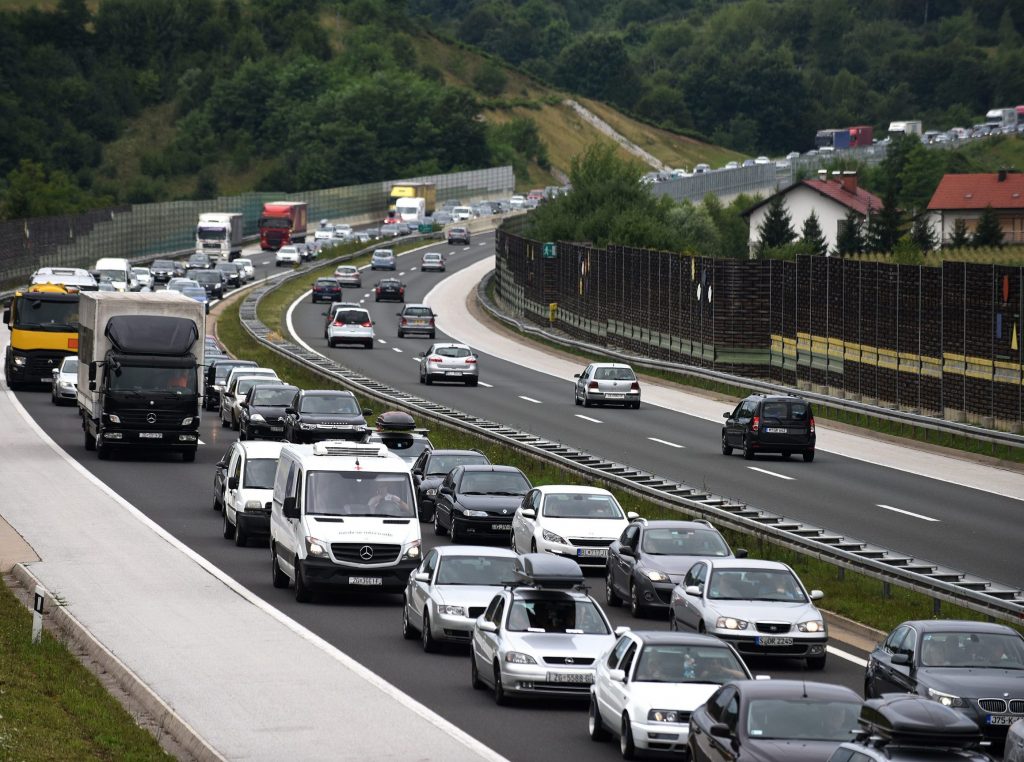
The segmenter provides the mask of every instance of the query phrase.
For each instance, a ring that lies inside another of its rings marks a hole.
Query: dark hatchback
[[[319,278],[313,283],[311,297],[312,303],[317,303],[322,301],[333,302],[341,300],[342,288],[338,281],[334,278]]]
[[[375,287],[375,301],[393,301],[404,302],[405,286],[400,280],[392,278],[387,278],[379,281]]]
[[[419,520],[423,522],[432,521],[437,491],[444,479],[453,468],[463,465],[490,465],[490,460],[480,451],[468,450],[438,449],[440,450],[428,450],[422,453],[412,466]]]
[[[222,297],[225,290],[225,281],[223,276],[220,271],[209,269],[190,271],[190,276],[200,284],[206,291],[209,298],[218,298]]]
[[[258,363],[248,360],[239,360],[231,358],[217,358],[207,366],[205,374],[205,392],[204,405],[205,409],[210,411],[219,410],[221,391],[231,370],[236,367],[256,367]]]
[[[185,268],[171,260],[155,260],[150,267],[153,277],[154,283],[165,283],[173,277],[183,277],[185,274]]]
[[[814,416],[810,403],[796,396],[768,395],[750,395],[740,402],[733,411],[723,414],[726,420],[722,430],[722,454],[731,455],[734,448],[743,450],[744,458],[749,460],[759,453],[776,453],[787,459],[794,453],[800,453],[807,462],[813,461],[816,441]]]
[[[272,439],[281,439],[283,435],[285,411],[298,391],[298,387],[278,384],[257,384],[249,389],[244,400],[240,405],[239,428],[239,439],[244,440],[265,438]]]
[[[368,432],[365,416],[373,414],[369,409],[360,409],[354,394],[348,391],[326,390],[299,390],[285,412],[284,437],[288,442],[309,443],[331,439],[363,440]]]
[[[865,672],[865,695],[870,698],[893,692],[905,692],[918,694],[959,710],[977,724],[985,739],[1000,747],[1005,741],[1009,726],[1024,716],[1024,637],[1009,627],[1001,624],[958,620],[921,620],[902,623],[870,654]]]
[[[242,284],[241,272],[238,266],[231,262],[219,262],[213,269],[222,273],[225,280],[226,287],[231,288],[237,288]]]
[[[435,534],[447,534],[453,543],[470,536],[475,539],[495,539],[506,543],[510,542],[512,517],[532,485],[527,477],[517,467],[497,465],[465,465],[455,467],[442,481],[435,500],[434,521]]]

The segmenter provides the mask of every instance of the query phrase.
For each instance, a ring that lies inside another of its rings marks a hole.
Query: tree
[[[507,84],[508,79],[503,67],[491,60],[486,60],[473,76],[473,87],[483,95],[490,97],[497,97],[503,92]]]
[[[991,246],[998,247],[1003,245],[1004,233],[998,216],[991,205],[987,205],[978,221],[972,240],[973,246]]]
[[[861,218],[852,208],[840,224],[835,249],[835,253],[843,257],[863,252],[864,248],[864,239]]]
[[[816,255],[823,256],[827,253],[828,245],[821,228],[820,223],[815,211],[812,210],[811,214],[806,218],[802,227],[802,241],[807,245],[809,253]]]
[[[936,249],[936,236],[926,212],[918,214],[914,219],[910,234],[910,239],[917,248],[923,252],[928,252]]]
[[[971,237],[967,230],[966,223],[963,218],[957,218],[954,223],[953,229],[948,242],[949,248],[963,248],[971,245]]]
[[[770,202],[765,216],[758,228],[759,237],[758,246],[759,256],[763,256],[767,250],[790,244],[797,236],[792,226],[792,220],[781,194],[777,194]]]
[[[880,252],[891,252],[903,233],[904,224],[902,215],[898,207],[895,189],[895,183],[890,183],[884,198],[882,210],[873,210],[869,218],[865,244],[869,250]]]

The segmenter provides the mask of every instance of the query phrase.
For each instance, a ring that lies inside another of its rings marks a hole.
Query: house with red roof
[[[941,180],[928,205],[929,217],[935,236],[944,244],[949,243],[957,220],[963,220],[969,233],[973,233],[984,209],[990,205],[998,216],[1002,226],[1005,243],[1024,244],[1024,174],[1000,169],[998,173],[972,174],[947,174]]]
[[[830,252],[835,248],[841,226],[845,225],[847,216],[851,210],[865,223],[872,210],[877,211],[883,207],[882,199],[859,186],[857,173],[853,171],[833,172],[831,178],[825,170],[820,170],[818,178],[802,180],[778,191],[773,195],[746,210],[743,214],[749,221],[749,245],[751,252],[756,249],[760,237],[759,230],[772,200],[781,195],[791,218],[794,230],[799,238],[804,221],[815,211]]]

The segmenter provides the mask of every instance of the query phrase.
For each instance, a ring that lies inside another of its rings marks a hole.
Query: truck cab
[[[3,319],[11,333],[10,342],[5,352],[4,361],[5,380],[9,388],[15,389],[23,385],[52,384],[52,369],[59,367],[64,357],[78,352],[78,317],[80,296],[78,290],[64,285],[47,283],[34,285],[23,291],[16,292],[9,307],[4,310]]]

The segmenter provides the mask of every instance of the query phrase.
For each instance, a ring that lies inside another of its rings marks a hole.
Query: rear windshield
[[[775,401],[766,401],[763,406],[762,415],[765,419],[788,420],[786,421],[804,422],[808,421],[810,414],[809,406],[803,402]]]
[[[424,307],[410,307],[405,310],[404,314],[410,316],[432,316],[432,312],[430,308]]]
[[[440,347],[435,350],[434,354],[442,357],[459,358],[463,358],[471,356],[471,352],[466,347]]]
[[[328,278],[322,278],[317,280],[315,285],[320,286],[327,286],[332,287],[337,285],[337,283],[334,279]]]
[[[359,325],[370,320],[368,313],[364,311],[354,310],[339,310],[335,315],[335,322],[350,325]]]
[[[595,370],[594,378],[598,380],[613,380],[630,381],[636,379],[632,370],[628,368],[599,368]]]

